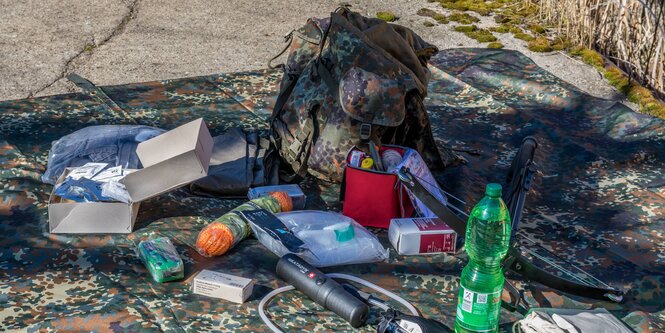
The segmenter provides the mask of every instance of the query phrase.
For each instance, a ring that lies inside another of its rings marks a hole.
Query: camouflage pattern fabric
[[[421,101],[426,94],[428,79],[426,63],[438,50],[407,28],[387,23],[377,18],[368,18],[340,7],[329,19],[320,20],[310,19],[306,25],[292,34],[291,49],[286,64],[272,123],[272,133],[283,162],[291,167],[294,173],[303,176],[310,174],[326,181],[341,183],[347,153],[354,147],[366,148],[369,138],[378,143],[405,145],[418,150],[427,162],[439,168],[454,163],[456,159],[443,159],[433,143],[429,128],[430,124],[424,106],[412,100]],[[452,155],[443,148],[443,158]]]
[[[53,235],[48,232],[47,200],[52,186],[40,183],[51,141],[85,126],[103,124],[144,124],[169,129],[196,118],[204,116],[214,136],[232,125],[265,130],[281,74],[271,70],[102,87],[121,109],[112,108],[82,93],[0,102],[0,276],[0,331],[47,331],[144,332],[160,331],[269,332],[256,312],[259,300],[271,290],[285,284],[273,274],[277,258],[253,239],[245,240],[221,258],[203,258],[193,248],[201,227],[244,201],[197,197],[181,189],[147,201],[141,207],[134,233],[126,235]],[[436,174],[448,190],[467,201],[466,211],[480,198],[486,182],[502,182],[523,136],[534,135],[540,142],[537,158],[540,170],[527,200],[522,232],[598,277],[628,291],[623,304],[595,301],[566,294],[511,276],[507,277],[525,290],[531,306],[586,308],[602,305],[639,332],[665,332],[665,258],[663,254],[665,217],[665,121],[632,112],[623,105],[586,95],[538,67],[523,55],[513,51],[478,49],[454,49],[440,52],[432,61],[432,75],[426,104],[438,145],[456,148],[469,162]],[[453,327],[459,276],[465,259],[446,255],[402,257],[391,250],[390,262],[329,268],[325,271],[351,273],[380,285],[411,301],[426,316]],[[354,330],[340,318],[318,306],[295,290],[275,298],[267,311],[286,332],[374,332],[371,324]],[[185,280],[161,284],[154,282],[133,250],[140,240],[153,235],[170,237],[185,261]],[[190,293],[191,277],[203,268],[256,279],[257,286],[249,301],[241,305]],[[307,208],[339,210],[338,187],[310,178],[300,183],[308,197]],[[502,332],[520,316],[501,310]],[[373,230],[388,248],[385,230]],[[368,323],[376,323],[378,312],[374,309]]]

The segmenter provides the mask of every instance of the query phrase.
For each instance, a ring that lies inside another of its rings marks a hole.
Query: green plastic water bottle
[[[504,283],[504,276],[500,265],[509,248],[511,227],[509,211],[501,198],[501,185],[494,183],[487,184],[485,195],[473,209],[470,215],[467,225],[465,246],[469,257],[469,262],[462,272],[456,317],[455,332],[494,332],[498,330],[499,311],[501,306],[501,296]]]

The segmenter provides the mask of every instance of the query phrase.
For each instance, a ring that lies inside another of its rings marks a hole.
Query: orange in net
[[[200,232],[196,243],[197,251],[204,256],[218,256],[227,252],[233,243],[234,237],[230,229],[226,225],[217,222],[213,222]]]
[[[199,234],[196,243],[196,249],[201,255],[209,257],[222,255],[228,251],[233,245],[237,237],[241,237],[238,242],[248,235],[250,231],[247,223],[238,216],[235,223],[241,223],[239,235],[234,235],[231,229],[225,223],[230,221],[222,222],[214,222],[203,228]],[[253,199],[253,202],[265,209],[274,213],[292,211],[293,205],[291,198],[284,192],[273,192],[269,195],[280,204],[278,209],[274,204],[274,201],[264,198]],[[226,214],[219,219],[224,219]],[[272,201],[272,205],[268,202]],[[245,206],[246,204],[237,208]]]
[[[286,192],[272,192],[269,194],[279,202],[281,208],[281,212],[288,212],[293,210],[293,205],[292,200],[288,195]]]

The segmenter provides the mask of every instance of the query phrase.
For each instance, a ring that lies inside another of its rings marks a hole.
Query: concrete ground
[[[22,1],[0,0],[0,78],[0,100],[16,99],[77,91],[76,87],[64,78],[68,73],[75,72],[99,85],[118,84],[265,68],[268,60],[283,48],[283,36],[291,30],[300,26],[311,16],[325,17],[338,6],[336,1],[311,1],[301,0],[279,1],[257,0],[252,1],[230,0],[221,1],[197,0],[34,0]],[[373,17],[377,11],[391,10],[400,17],[397,23],[411,28],[440,49],[462,47],[478,47],[482,45],[453,30],[454,23],[427,28],[422,23],[431,19],[415,15],[418,9],[425,7],[446,13],[438,4],[420,0],[351,0],[352,9]],[[611,88],[593,68],[559,53],[541,54],[528,51],[523,41],[517,40],[508,34],[497,35],[506,48],[518,50],[530,57],[540,66],[591,95],[612,99],[623,98]],[[482,18],[481,26],[492,24],[492,18]]]

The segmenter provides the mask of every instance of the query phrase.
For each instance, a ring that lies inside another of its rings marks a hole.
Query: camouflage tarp
[[[100,94],[73,94],[0,102],[0,247],[0,330],[117,331],[230,331],[269,332],[256,313],[259,300],[270,290],[284,284],[273,274],[277,258],[251,238],[221,258],[203,259],[192,247],[200,227],[242,202],[237,200],[222,200],[191,196],[184,188],[148,201],[141,206],[135,232],[128,235],[52,235],[48,232],[46,203],[51,187],[40,182],[51,141],[80,128],[97,124],[145,124],[169,129],[195,118],[204,117],[214,136],[230,126],[264,129],[280,76],[277,71],[257,71],[105,87],[101,88],[117,105],[106,106]],[[471,204],[480,198],[486,182],[503,181],[510,162],[523,136],[534,135],[540,142],[537,160],[541,170],[529,195],[522,229],[551,249],[609,283],[628,291],[623,304],[593,301],[557,292],[536,284],[517,283],[525,288],[530,305],[585,308],[603,305],[638,331],[665,331],[665,233],[665,176],[662,169],[665,158],[665,121],[634,113],[623,105],[589,96],[541,69],[519,52],[481,49],[456,49],[441,52],[432,62],[433,77],[426,102],[438,144],[480,153],[462,153],[469,163],[436,175],[451,191]],[[378,284],[413,302],[426,315],[453,326],[459,277],[464,260],[446,255],[399,257],[391,250],[391,262],[333,268],[326,270],[354,274]],[[296,292],[290,292],[274,300],[268,310],[278,325],[291,331],[354,331],[349,325]],[[154,234],[172,237],[186,264],[185,281],[161,284],[153,282],[132,249],[139,239]],[[258,285],[249,301],[242,305],[191,294],[189,289],[192,275],[204,268],[254,278]],[[302,185],[308,195],[308,209],[339,209],[337,187],[306,180]],[[501,310],[502,329],[508,330],[517,316]],[[375,230],[387,246],[385,231]],[[372,332],[374,328],[368,325],[358,331]],[[369,322],[376,321],[376,310]]]

